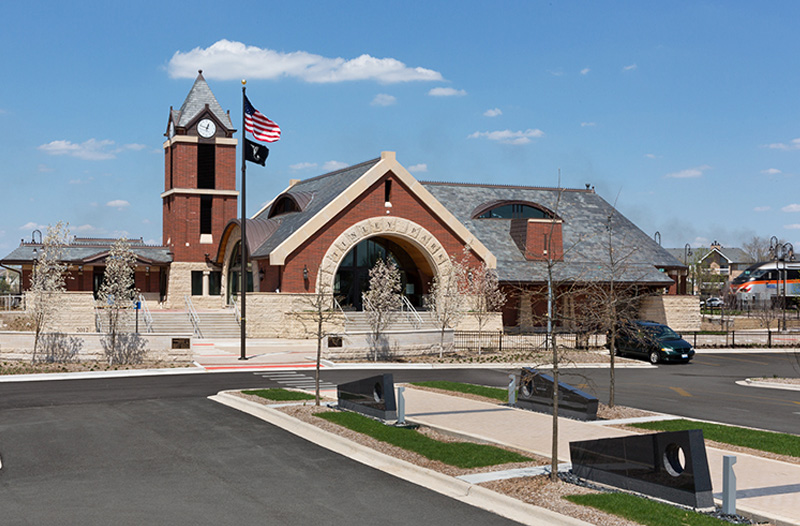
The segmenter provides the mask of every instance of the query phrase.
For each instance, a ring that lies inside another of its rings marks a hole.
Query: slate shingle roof
[[[556,265],[556,280],[601,281],[608,279],[608,269],[601,266],[608,265],[608,232],[606,228],[609,218],[613,233],[612,240],[618,257],[625,259],[616,280],[669,285],[674,282],[657,268],[684,267],[681,263],[592,190],[559,189],[509,186],[422,182],[423,186],[461,221],[497,258],[497,271],[502,281],[541,281],[545,279],[547,270],[545,262],[527,261],[510,235],[510,220],[496,219],[473,219],[471,213],[482,208],[483,203],[510,201],[525,201],[538,204],[552,211],[563,220],[562,227],[564,263]]]
[[[546,263],[527,260],[510,236],[510,220],[486,219],[472,219],[472,213],[490,202],[523,201],[532,202],[555,212],[563,221],[564,263],[556,265],[557,280],[607,280],[608,272],[599,264],[608,261],[606,222],[611,221],[615,251],[625,256],[624,271],[614,278],[621,281],[669,285],[673,281],[658,268],[684,267],[682,262],[671,255],[592,190],[561,190],[546,188],[422,182],[420,183],[496,256],[498,273],[503,281],[543,281],[546,276]],[[376,164],[380,158],[356,165],[297,183],[287,191],[303,207],[302,211],[287,213],[268,219],[271,206],[264,209],[250,221],[270,223],[269,228],[261,231],[267,235],[252,245],[253,257],[266,257],[279,245]]]
[[[271,206],[263,210],[252,219],[277,223],[277,227],[263,241],[259,246],[253,245],[252,252],[252,257],[267,257],[270,252],[328,204],[381,160],[374,159],[369,161],[340,170],[302,181],[291,187],[286,193],[294,197],[296,202],[303,208],[300,212],[291,212],[268,219]],[[280,199],[276,198],[273,205]]]
[[[173,121],[177,127],[186,127],[199,113],[205,109],[207,103],[210,110],[227,129],[234,130],[233,125],[228,114],[222,108],[200,72],[195,80],[194,84],[179,110],[172,110],[172,117]]]
[[[69,245],[65,246],[62,260],[68,263],[77,264],[84,264],[104,259],[106,255],[115,242],[115,239],[84,238],[73,238]],[[167,247],[147,245],[140,239],[138,240],[129,240],[132,250],[138,259],[146,263],[149,262],[155,265],[172,263],[172,257]],[[42,250],[42,245],[38,243],[28,243],[24,242],[0,262],[4,264],[11,264],[15,265],[29,263],[36,259],[36,251]]]

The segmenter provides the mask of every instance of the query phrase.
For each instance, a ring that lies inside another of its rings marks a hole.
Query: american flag
[[[267,142],[274,142],[280,140],[281,131],[279,126],[274,122],[266,117],[252,106],[248,98],[244,95],[245,127],[246,131],[250,132],[256,139]]]

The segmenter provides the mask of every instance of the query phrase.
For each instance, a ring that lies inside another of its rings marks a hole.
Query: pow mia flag
[[[264,166],[270,150],[265,146],[256,142],[245,139],[245,160]]]

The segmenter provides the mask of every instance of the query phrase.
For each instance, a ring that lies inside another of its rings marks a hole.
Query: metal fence
[[[800,348],[800,330],[779,331],[771,330],[742,330],[740,331],[695,331],[682,333],[682,337],[697,348]],[[479,352],[530,352],[543,351],[547,348],[545,332],[539,332],[510,334],[496,331],[455,331],[454,336],[454,346],[456,351]],[[559,347],[577,349],[605,349],[606,339],[605,334],[571,332],[556,332],[556,342]]]
[[[454,346],[457,351],[490,352],[527,352],[542,351],[547,349],[546,332],[518,333],[512,334],[495,331],[455,331],[454,336]],[[556,332],[556,342],[560,347],[584,349],[603,347],[606,340],[605,335],[591,333],[569,332]]]

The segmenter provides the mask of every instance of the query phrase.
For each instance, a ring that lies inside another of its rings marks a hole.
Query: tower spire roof
[[[206,82],[202,74],[202,70],[198,70],[198,75],[190,91],[179,110],[173,110],[173,120],[177,127],[185,127],[202,111],[208,106],[209,109],[225,127],[231,130],[234,128],[228,114],[222,108]]]

